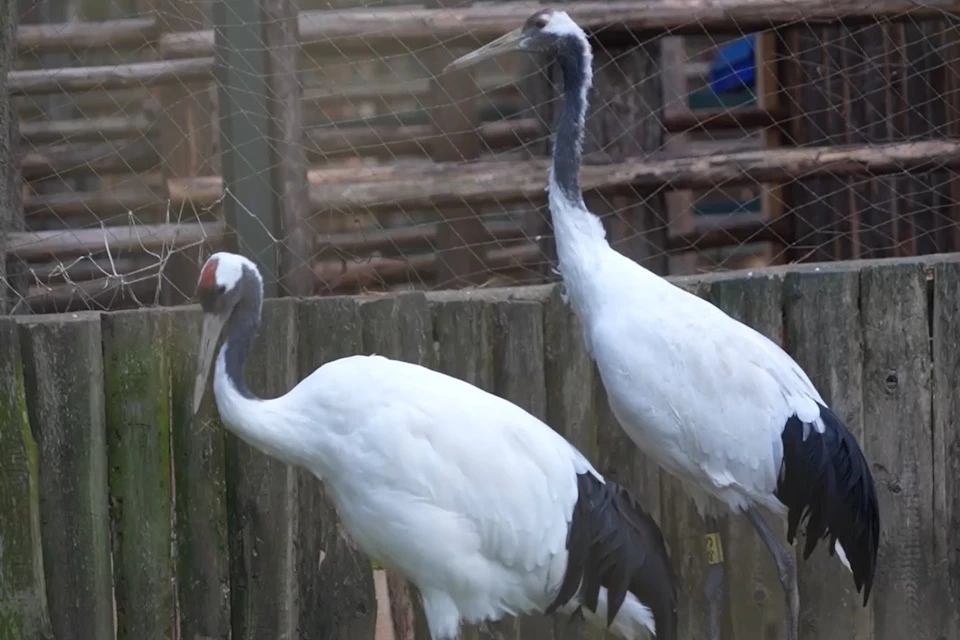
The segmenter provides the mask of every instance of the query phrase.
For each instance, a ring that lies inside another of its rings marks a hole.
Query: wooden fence
[[[20,293],[37,312],[123,304],[138,306],[158,295],[164,303],[182,302],[191,291],[203,250],[239,239],[284,293],[337,293],[401,286],[428,288],[551,279],[552,239],[543,190],[549,126],[557,116],[553,73],[535,73],[525,57],[506,58],[475,72],[437,77],[445,61],[514,27],[539,5],[528,2],[420,5],[293,12],[289,0],[243,0],[247,21],[217,27],[223,38],[216,43],[203,3],[157,0],[156,13],[108,22],[21,25],[17,36],[18,68],[10,76],[10,91],[20,106],[20,162],[26,186],[22,219],[5,243],[9,258],[37,275]],[[743,245],[765,246],[763,261],[830,259],[918,254],[957,249],[960,193],[954,169],[960,158],[960,73],[953,61],[960,42],[951,16],[960,12],[958,0],[862,2],[693,1],[689,2],[564,3],[591,34],[596,54],[596,90],[588,123],[586,186],[590,206],[604,217],[614,246],[660,273],[692,271],[705,266],[704,252]],[[755,104],[732,109],[692,109],[685,74],[696,48],[679,51],[676,38],[716,39],[758,33]],[[746,189],[761,209],[730,216],[689,215],[695,200],[710,192],[727,198]],[[70,97],[75,117],[56,118],[36,107],[49,97]],[[63,52],[82,52],[88,66],[55,69],[43,65]],[[86,180],[95,174],[94,188],[53,191],[39,187],[53,180]],[[219,112],[246,141],[220,137],[213,118]],[[703,133],[731,138],[708,146],[691,140]],[[738,152],[716,153],[739,139],[748,141]],[[300,94],[290,69],[299,69],[304,88]],[[217,99],[213,75],[219,68],[222,89]],[[257,106],[229,104],[254,95]],[[173,256],[163,263],[147,252]],[[223,199],[225,178],[233,195]]]
[[[201,318],[196,306],[161,309],[0,319],[0,637],[66,639],[277,638],[373,640],[376,608],[372,567],[339,528],[319,483],[305,472],[276,463],[223,431],[209,393],[198,417],[190,419],[194,363]],[[960,258],[936,256],[890,261],[837,263],[676,280],[786,346],[856,433],[871,463],[883,514],[879,566],[871,605],[861,609],[850,575],[821,549],[800,569],[802,639],[960,639],[960,432],[955,426],[960,407]],[[322,363],[351,354],[373,352],[434,367],[505,397],[542,418],[582,449],[609,476],[627,484],[661,523],[682,585],[679,638],[705,638],[703,526],[680,487],[642,457],[615,424],[575,322],[554,284],[528,288],[267,301],[248,376],[251,388],[262,394],[281,394]],[[723,525],[727,573],[725,639],[745,640],[783,637],[781,593],[771,558],[744,519],[728,519]],[[498,625],[509,640],[596,638],[568,620],[531,618]],[[388,579],[397,639],[426,638],[405,584]]]

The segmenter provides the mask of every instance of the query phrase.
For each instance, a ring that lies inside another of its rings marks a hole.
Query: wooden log
[[[686,108],[667,108],[663,116],[663,126],[667,133],[674,134],[728,130],[742,131],[748,129],[774,127],[781,126],[786,118],[785,114],[778,110],[770,110],[746,107],[733,109],[702,109],[694,110]]]
[[[0,559],[0,608],[4,613],[0,621],[0,636],[15,638],[48,638],[52,636],[45,595],[40,524],[38,451],[32,428],[27,416],[23,372],[20,353],[17,325],[12,318],[0,318],[0,391],[0,488],[0,536],[4,541],[4,549]]]
[[[308,145],[306,149],[312,160],[328,160],[354,156],[392,158],[403,155],[423,156],[427,153],[430,139],[436,135],[431,125],[341,127],[333,126],[307,129]],[[541,136],[540,125],[534,118],[480,123],[479,134],[485,149],[500,150],[518,147]]]
[[[545,421],[547,411],[546,400],[543,299],[533,300],[508,300],[493,303],[493,350],[494,390],[497,395],[521,407],[540,419]],[[535,638],[545,640],[552,640],[554,620],[541,615],[529,615],[520,618],[517,628],[519,638]]]
[[[65,256],[108,251],[142,250],[157,251],[198,245],[206,242],[215,246],[220,243],[224,232],[223,225],[218,223],[204,224],[185,223],[181,224],[150,224],[86,229],[21,232],[11,234],[9,243],[10,253],[23,260]]]
[[[787,350],[807,373],[828,404],[847,425],[860,443],[864,443],[862,383],[863,367],[863,333],[859,305],[860,281],[858,272],[849,268],[831,269],[831,265],[823,265],[817,273],[790,273],[785,278],[784,289]],[[865,640],[872,637],[872,622],[869,609],[862,607],[862,598],[855,590],[852,577],[836,558],[831,556],[821,547],[806,561],[802,561],[803,537],[797,537],[798,585],[800,592],[800,639]],[[827,541],[820,541],[819,546],[824,548]]]
[[[231,610],[231,637],[240,640],[254,640],[267,636],[275,638],[295,638],[298,630],[299,596],[295,551],[298,522],[298,470],[228,433],[226,440],[228,495],[228,526],[230,546]],[[289,391],[297,383],[297,307],[293,299],[269,299],[263,303],[262,324],[248,358],[247,379],[252,392],[261,397],[276,397]]]
[[[948,594],[941,592],[937,566],[943,560],[935,554],[933,460],[931,423],[931,361],[926,276],[917,264],[888,263],[882,266],[866,267],[861,271],[860,304],[864,334],[863,399],[864,449],[871,466],[883,521],[876,579],[871,596],[875,640],[909,637],[938,637],[943,633],[942,616],[949,605]]]
[[[263,34],[268,74],[269,94],[268,108],[271,114],[272,140],[271,149],[273,156],[272,168],[280,209],[280,285],[284,295],[301,296],[309,294],[313,290],[312,274],[310,269],[311,245],[307,220],[310,213],[309,192],[307,176],[307,158],[303,143],[304,128],[301,81],[299,74],[300,48],[297,39],[297,4],[291,0],[265,0],[261,5],[265,21]]]
[[[338,521],[335,507],[326,495],[322,484],[310,471],[304,470],[299,474],[299,507],[298,564],[301,638],[328,638],[332,640],[361,640],[374,637],[378,607],[371,561],[357,547]],[[298,326],[300,339],[298,347],[299,375],[302,380],[325,363],[362,352],[363,327],[357,299],[349,297],[326,297],[301,301],[299,305]]]
[[[34,219],[45,216],[53,217],[65,222],[69,217],[81,217],[94,214],[100,221],[131,213],[140,217],[147,213],[166,209],[168,203],[172,214],[179,213],[184,203],[167,200],[164,195],[145,189],[118,188],[97,191],[54,193],[28,195],[23,199],[24,216]]]
[[[148,139],[87,144],[66,144],[37,147],[23,154],[21,161],[21,171],[24,180],[40,180],[48,178],[64,178],[76,176],[93,176],[97,177],[110,174],[141,173],[155,170],[159,167],[160,159],[157,147]]]
[[[194,416],[194,387],[203,312],[196,306],[181,306],[164,311],[169,314],[170,337],[167,343],[170,372],[171,424],[174,466],[177,577],[179,624],[179,638],[229,638],[231,632],[229,559],[227,521],[227,497],[225,463],[225,433],[216,408],[212,390],[208,388],[198,411]]]
[[[110,464],[109,477],[113,548],[113,562],[118,640],[159,640],[173,636],[175,592],[174,560],[172,556],[169,384],[170,372],[165,343],[169,335],[168,317],[151,310],[112,313],[103,317],[103,350],[105,382],[107,445]]]
[[[583,341],[583,330],[580,320],[562,298],[560,285],[554,285],[543,307],[544,329],[544,362],[547,408],[547,424],[565,438],[590,460],[597,460],[597,415],[594,393],[596,369]],[[554,635],[559,640],[595,637],[596,633],[582,619],[557,617],[554,621]]]
[[[156,17],[113,20],[98,22],[76,22],[20,25],[17,30],[16,46],[18,55],[26,53],[73,52],[98,48],[108,48],[112,50],[141,48],[153,42],[159,32],[159,25]]]
[[[423,294],[411,292],[387,297],[362,300],[360,309],[363,325],[363,353],[377,354],[432,368],[436,366],[432,332],[432,319],[427,301]],[[387,581],[391,604],[391,612],[396,640],[428,640],[430,636],[423,613],[419,593],[402,576],[391,570],[387,570]]]
[[[78,67],[11,71],[9,75],[9,89],[11,97],[126,89],[133,89],[172,83],[211,81],[214,67],[214,59],[209,57],[87,67]]]
[[[436,224],[421,225],[383,229],[372,229],[366,231],[320,235],[314,249],[316,253],[329,249],[333,249],[349,255],[359,255],[375,252],[391,252],[399,250],[406,254],[416,249],[430,249],[436,236]],[[490,223],[485,225],[486,235],[480,246],[494,246],[499,242],[524,238],[524,230],[513,222],[504,223]]]
[[[730,638],[759,639],[785,636],[785,611],[781,584],[771,555],[748,520],[740,516],[727,516],[721,519],[721,534],[723,545],[725,575],[724,636]],[[762,273],[758,276],[716,283],[702,292],[705,297],[734,318],[752,327],[779,344],[782,339],[782,280]],[[786,526],[782,519],[762,510],[762,514],[778,536],[782,544],[786,545]]]
[[[156,260],[148,256],[119,257],[111,261],[110,259],[85,257],[76,259],[67,263],[55,261],[29,266],[29,276],[41,284],[47,284],[67,282],[76,282],[104,277],[114,276],[124,278],[129,282],[136,280],[143,276],[149,277],[155,274]]]
[[[31,317],[20,325],[26,406],[37,444],[38,486],[45,586],[53,636],[63,640],[109,639],[114,637],[114,625],[108,502],[107,457],[104,420],[103,369],[100,316],[94,312],[69,316]]]
[[[960,390],[955,382],[960,379],[960,351],[956,338],[960,331],[960,265],[954,260],[933,266],[933,318],[931,351],[933,355],[933,427],[934,523],[936,557],[946,558],[946,569],[937,572],[943,593],[941,601],[949,599],[942,614],[942,633],[947,637],[960,637],[960,557],[953,532],[960,530],[960,434],[956,427],[956,416],[960,415]]]
[[[919,5],[908,0],[886,0],[882,2],[807,0],[786,4],[772,0],[679,0],[634,2],[617,0],[601,4],[586,2],[565,3],[564,8],[587,32],[597,32],[606,40],[629,34],[632,39],[662,36],[665,31],[675,35],[729,32],[737,34],[800,22],[834,22],[840,19],[851,22],[874,22],[878,20],[935,19],[960,10],[957,0],[937,0]],[[407,51],[436,45],[477,47],[519,26],[542,6],[535,2],[525,1],[506,4],[486,3],[459,9],[429,9],[414,5],[375,9],[351,9],[335,11],[303,11],[298,18],[301,46],[342,53],[367,52],[388,47]],[[161,39],[160,47],[165,56],[210,56],[213,48],[213,31],[169,34]]]
[[[143,115],[131,117],[123,116],[114,116],[80,119],[20,122],[19,129],[22,143],[30,147],[36,147],[41,145],[86,142],[102,142],[106,140],[140,138],[148,135],[151,131],[152,123]]]

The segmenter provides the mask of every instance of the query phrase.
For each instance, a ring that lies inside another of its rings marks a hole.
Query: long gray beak
[[[197,369],[194,397],[194,416],[198,411],[204,395],[207,380],[215,354],[220,334],[225,323],[225,318],[214,314],[204,314],[198,354]]]
[[[452,70],[463,69],[505,52],[517,50],[524,39],[523,28],[518,28],[491,42],[486,45],[453,61],[445,67],[444,72]]]

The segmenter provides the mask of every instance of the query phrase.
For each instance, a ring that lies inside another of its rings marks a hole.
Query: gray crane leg
[[[724,599],[724,571],[722,545],[718,523],[714,517],[705,518],[707,531],[705,538],[705,545],[707,556],[708,566],[705,584],[705,593],[709,608],[708,640],[720,640],[721,636],[723,597]]]
[[[797,582],[796,560],[792,549],[785,547],[778,539],[776,534],[756,508],[752,507],[745,512],[748,518],[773,556],[785,594],[787,617],[787,640],[797,640],[798,634],[799,608],[799,598]]]

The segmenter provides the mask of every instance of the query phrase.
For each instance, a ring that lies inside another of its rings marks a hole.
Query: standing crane
[[[806,522],[805,559],[822,538],[829,538],[828,548],[850,571],[866,606],[874,579],[879,537],[879,510],[869,466],[851,432],[827,405],[804,371],[778,345],[706,301],[673,285],[609,247],[601,221],[584,206],[579,179],[585,116],[592,79],[592,51],[584,31],[564,12],[546,9],[533,14],[523,26],[454,61],[447,68],[463,68],[510,50],[545,53],[556,60],[563,76],[564,111],[556,128],[548,192],[560,270],[570,303],[583,325],[587,347],[597,364],[614,416],[635,444],[686,485],[707,525],[707,550],[710,557],[720,539],[712,498],[750,521],[773,556],[786,598],[788,639],[797,639],[799,599],[796,583],[796,562],[791,548],[784,547],[757,508],[764,507],[788,521],[787,541],[793,546],[799,524]],[[722,607],[723,563],[713,555],[705,584],[710,610],[710,638],[718,640]]]
[[[244,364],[260,322],[263,284],[257,266],[242,256],[220,252],[209,257],[201,272],[196,292],[204,312],[193,408],[198,411],[221,332],[227,333],[216,360],[213,386],[218,411],[225,426],[251,445],[276,458],[312,471],[324,484],[348,533],[365,553],[404,575],[419,588],[432,640],[455,640],[462,622],[486,624],[506,616],[537,612],[582,613],[590,623],[608,627],[623,640],[649,638],[676,640],[676,584],[662,533],[650,515],[618,484],[604,479],[578,450],[537,418],[511,403],[460,380],[420,366],[379,356],[350,356],[323,365],[281,397],[260,400],[244,382]]]

